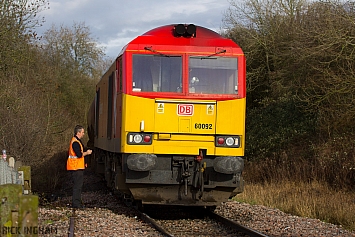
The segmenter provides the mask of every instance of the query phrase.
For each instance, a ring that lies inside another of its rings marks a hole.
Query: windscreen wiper
[[[157,51],[153,49],[151,48],[153,47],[144,47],[144,49],[152,52],[160,55],[166,57],[172,57],[169,55],[167,55]]]
[[[192,56],[191,58],[198,58],[202,60],[203,59],[216,59],[218,58],[213,58],[211,57],[219,54],[224,53],[227,51],[224,49],[222,50],[217,52],[213,54],[209,55],[205,57],[201,57],[197,56],[196,57]]]
[[[208,56],[207,55],[208,58],[222,53],[225,53],[227,51],[224,49],[221,50],[215,53]]]

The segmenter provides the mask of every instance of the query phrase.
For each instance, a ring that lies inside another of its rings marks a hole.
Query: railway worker
[[[93,150],[84,151],[84,146],[81,140],[84,136],[84,128],[80,125],[76,125],[74,129],[74,135],[70,142],[69,152],[67,162],[67,170],[72,173],[73,182],[73,186],[72,207],[75,208],[83,208],[81,200],[81,194],[83,183],[84,170],[86,166],[85,158],[84,157],[91,154]]]

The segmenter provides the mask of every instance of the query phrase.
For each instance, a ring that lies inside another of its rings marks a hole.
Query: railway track
[[[259,232],[249,228],[241,225],[236,222],[226,218],[213,212],[209,211],[208,214],[210,217],[222,223],[227,226],[245,234],[250,237],[266,237],[268,236]]]
[[[157,218],[153,218],[148,214],[142,211],[140,211],[136,208],[137,212],[142,220],[150,224],[160,233],[164,236],[233,236],[266,237],[268,236],[239,224],[213,212],[203,208],[190,208],[190,212],[184,207],[176,207],[179,209],[172,209],[169,207],[160,207],[156,210],[148,212]],[[75,237],[75,221],[77,217],[74,208],[69,219],[68,237]],[[156,212],[161,212],[158,216]],[[161,211],[165,209],[169,211]],[[205,228],[201,228],[201,226],[205,226]],[[164,213],[164,215],[160,215],[160,214]]]
[[[123,196],[116,195],[114,198],[125,204],[125,206],[134,211],[140,219],[154,227],[161,235],[157,236],[222,236],[227,237],[229,236],[268,237],[264,234],[241,225],[236,222],[226,218],[206,208],[201,207],[181,206],[149,205],[135,205],[132,199],[123,198]],[[69,218],[68,237],[75,237],[75,223],[79,223],[82,216],[79,210],[77,214],[75,209],[72,209],[72,213]]]
[[[191,217],[189,212],[186,212],[186,207],[176,216],[176,211],[172,210],[168,206],[167,217],[157,217],[162,219],[153,218],[144,212],[139,212],[142,219],[151,224],[161,233],[165,236],[236,236],[261,237],[268,237],[264,234],[241,225],[235,222],[204,208],[189,208],[191,212],[193,212]],[[207,226],[203,229],[198,226]],[[158,214],[154,211],[153,211],[152,215]],[[162,214],[161,210],[156,210]],[[182,217],[178,216],[182,214]]]

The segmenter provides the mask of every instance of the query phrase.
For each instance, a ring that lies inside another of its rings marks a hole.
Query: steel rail
[[[249,228],[242,225],[234,221],[219,215],[211,211],[207,211],[207,215],[211,218],[216,220],[238,231],[242,232],[246,234],[250,237],[269,237],[269,236],[262,233]]]
[[[147,222],[152,224],[154,227],[156,229],[164,235],[169,237],[173,237],[175,235],[173,235],[169,232],[166,230],[160,225],[152,218],[147,215],[147,214],[140,211],[138,211],[140,214],[141,219],[142,219]]]

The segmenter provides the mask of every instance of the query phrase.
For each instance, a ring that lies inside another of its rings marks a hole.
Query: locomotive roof
[[[176,24],[172,24],[159,27],[153,29],[148,31],[142,35],[136,38],[129,43],[127,48],[131,48],[128,46],[138,45],[145,45],[149,44],[154,45],[165,45],[188,46],[208,46],[229,47],[240,48],[237,44],[231,40],[223,37],[217,33],[211,30],[201,26],[196,26],[196,31],[194,36],[178,36],[175,31]]]
[[[158,27],[148,31],[142,35],[149,35],[159,37],[173,37],[174,35],[174,27],[177,25],[167,25],[159,27]],[[198,37],[205,38],[223,38],[222,36],[215,32],[211,30],[200,26],[196,26],[196,35],[198,35]]]

